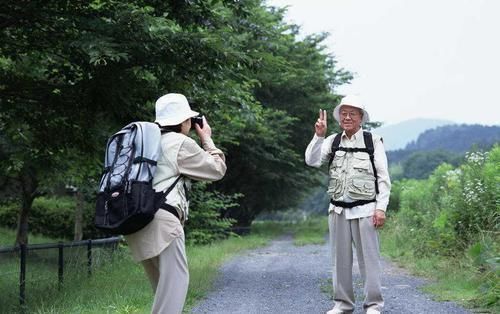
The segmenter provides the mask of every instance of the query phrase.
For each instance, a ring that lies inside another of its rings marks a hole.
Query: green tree
[[[288,207],[298,200],[302,192],[315,183],[315,175],[303,165],[302,157],[318,108],[330,106],[336,98],[332,93],[334,87],[350,80],[349,72],[337,68],[333,57],[323,51],[324,34],[297,39],[297,26],[285,24],[282,11],[265,7],[262,0],[230,1],[128,1],[97,0],[86,2],[7,1],[0,8],[1,23],[0,42],[0,126],[1,183],[14,180],[21,209],[19,218],[17,243],[27,243],[28,217],[33,200],[55,181],[76,180],[81,185],[87,184],[74,173],[87,171],[89,163],[99,170],[106,138],[122,126],[134,120],[152,120],[154,116],[153,100],[167,92],[180,92],[186,94],[196,107],[207,116],[214,130],[216,141],[226,151],[229,168],[226,179],[209,189],[218,189],[227,194],[243,193],[245,197],[239,198],[240,207],[220,212],[239,220],[240,224],[247,224],[262,210]]]

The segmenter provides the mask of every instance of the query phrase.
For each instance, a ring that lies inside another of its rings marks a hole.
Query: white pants
[[[381,292],[381,282],[380,278],[381,272],[378,234],[376,229],[373,224],[372,217],[373,216],[348,220],[345,219],[345,208],[342,213],[338,214],[334,212],[330,213],[329,218],[330,242],[332,248],[333,278],[335,307],[334,308],[348,313],[353,311],[355,303],[353,289],[352,275],[353,259],[353,243],[355,247],[357,255],[359,268],[364,285],[364,291],[365,297],[363,305],[364,309],[371,308],[376,309],[381,312],[384,304]]]
[[[142,263],[146,273],[151,283],[155,295],[152,310],[152,314],[181,314],[184,306],[189,282],[189,275],[185,250],[184,237],[176,237],[169,246],[160,253],[160,255],[144,261]]]

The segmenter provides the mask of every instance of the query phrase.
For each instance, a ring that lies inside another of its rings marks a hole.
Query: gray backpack
[[[156,124],[148,122],[135,122],[126,126],[110,137],[107,143],[103,173],[100,181],[96,204],[95,219],[95,227],[109,234],[130,234],[139,230],[148,224],[153,219],[158,208],[157,204],[158,194],[165,195],[161,193],[155,193],[152,183],[158,159],[161,152],[160,140],[161,136],[160,128]]]

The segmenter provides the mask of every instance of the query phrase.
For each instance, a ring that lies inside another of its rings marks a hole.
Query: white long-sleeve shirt
[[[387,158],[381,137],[376,135],[372,134],[374,147],[374,162],[377,173],[379,192],[376,196],[376,202],[366,204],[345,210],[346,219],[353,219],[372,216],[375,209],[386,210],[389,200],[391,184],[389,176]],[[326,138],[320,137],[315,134],[308,146],[305,152],[305,161],[307,165],[318,168],[323,164],[329,161],[333,141],[336,134],[331,135]],[[363,138],[363,131],[361,128],[349,139],[343,131],[340,144],[341,147],[355,147],[355,144],[358,140]],[[329,208],[329,212],[334,211],[339,214],[344,210],[344,208],[330,204]],[[351,200],[346,199],[347,202]]]

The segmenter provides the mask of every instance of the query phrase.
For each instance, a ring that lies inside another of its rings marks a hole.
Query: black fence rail
[[[64,243],[62,242],[57,243],[37,244],[6,247],[0,247],[0,254],[7,253],[18,254],[19,258],[19,302],[22,307],[26,301],[26,276],[27,256],[29,251],[56,249],[58,250],[57,259],[58,267],[58,280],[59,290],[62,286],[64,281],[64,271],[65,259],[64,250],[65,248],[86,247],[86,255],[87,275],[92,276],[93,258],[93,248],[110,245],[110,243],[114,249],[124,239],[121,237],[110,237],[112,238],[97,239],[93,239],[78,241]]]

